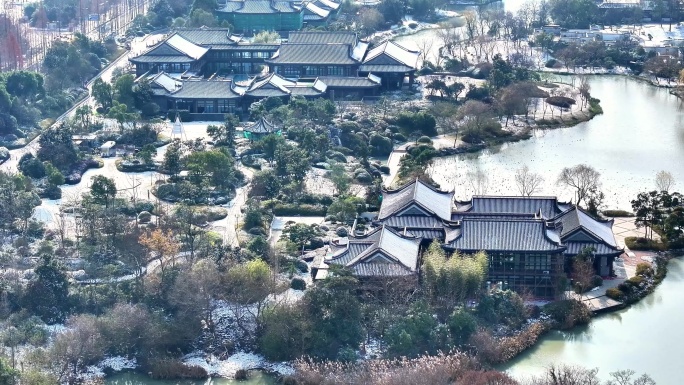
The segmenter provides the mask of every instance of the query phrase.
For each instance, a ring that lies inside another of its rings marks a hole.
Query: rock
[[[228,199],[227,197],[223,196],[219,197],[217,197],[214,202],[216,205],[220,205],[227,204],[229,200]]]
[[[330,230],[328,226],[324,225],[320,225],[319,227],[322,231],[326,231],[326,232]]]
[[[146,211],[143,211],[138,214],[138,221],[141,223],[147,223],[151,221],[152,215],[150,212]]]
[[[348,236],[348,229],[342,225],[335,230],[336,234],[340,237],[344,237]]]

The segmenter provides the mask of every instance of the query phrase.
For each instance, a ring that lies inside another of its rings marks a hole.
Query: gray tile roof
[[[306,21],[321,21],[325,19],[325,18],[320,16],[316,14],[308,13],[307,11],[307,13],[303,15],[303,20]]]
[[[211,45],[212,50],[231,51],[268,51],[275,52],[280,48],[280,44],[252,44],[241,43],[233,45]]]
[[[165,73],[163,72],[154,75],[148,76],[148,80],[150,81],[152,88],[160,88],[165,91],[167,91],[162,94],[170,93],[174,92],[182,86],[182,81],[172,77]]]
[[[418,267],[418,260],[421,239],[414,237],[404,236],[388,227],[383,226],[362,237],[350,238],[348,246],[331,257],[326,263],[342,265],[352,269],[355,274],[362,276],[395,276],[416,274]]]
[[[232,88],[232,82],[228,80],[215,80],[202,79],[198,80],[184,80],[182,83],[182,87],[177,91],[168,96],[175,99],[228,99],[239,98],[243,96],[236,92]]]
[[[417,51],[410,50],[392,41],[388,40],[370,49],[363,62],[364,64],[373,65],[403,65],[413,69],[418,69],[418,64],[420,53]]]
[[[608,246],[616,248],[617,244],[612,229],[613,221],[600,221],[595,219],[577,207],[574,207],[557,216],[554,223],[561,225],[561,238],[564,239],[570,234],[578,230],[583,230],[603,242]]]
[[[245,127],[243,131],[262,134],[266,134],[275,132],[279,129],[276,126],[264,118],[262,118],[250,125]]]
[[[358,39],[356,33],[350,32],[304,31],[293,31],[289,33],[288,44],[338,44],[355,45]]]
[[[320,77],[318,78],[330,87],[341,88],[374,88],[379,87],[381,83],[377,78],[373,76],[373,78],[369,77]]]
[[[243,1],[226,1],[223,7],[217,10],[221,12],[229,13],[234,12],[243,7]]]
[[[443,223],[440,219],[430,216],[412,216],[407,215],[403,216],[391,216],[382,220],[383,224],[396,228],[423,229],[435,229],[443,227]]]
[[[297,13],[302,11],[295,7],[293,3],[289,1],[280,1],[258,0],[243,0],[241,1],[227,1],[223,7],[218,10],[219,12],[230,13],[253,14],[291,13]]]
[[[359,67],[359,71],[363,72],[382,73],[403,73],[413,71],[415,70],[415,68],[403,65],[384,65],[380,64],[376,65],[372,64],[363,64]]]
[[[567,246],[567,250],[563,253],[569,256],[573,256],[578,254],[583,251],[586,247],[594,247],[594,254],[599,256],[604,255],[617,255],[621,254],[624,250],[610,247],[602,243],[573,242],[567,242],[563,244]]]
[[[176,56],[168,55],[163,56],[159,55],[149,56],[143,54],[143,55],[134,58],[130,58],[129,61],[136,63],[191,63],[196,61],[189,57],[180,55]]]
[[[407,229],[408,234],[423,239],[427,240],[440,239],[440,240],[444,238],[444,231],[441,229],[437,230],[437,229],[433,230],[419,229]],[[401,231],[401,229],[398,230]]]
[[[295,6],[293,2],[287,1],[274,1],[272,5],[275,10],[279,12],[286,13],[297,13],[301,11],[300,7]]]
[[[314,3],[318,6],[324,9],[335,10],[337,10],[340,6],[340,4],[330,0],[316,0]]]
[[[382,192],[382,202],[378,217],[379,221],[399,213],[414,203],[430,213],[434,213],[440,219],[447,220],[451,220],[451,204],[453,193],[449,192],[440,191],[428,185],[421,181],[417,180],[395,190]]]
[[[226,28],[211,28],[203,27],[201,28],[185,28],[176,30],[176,33],[189,41],[199,45],[208,45],[231,44],[237,44],[231,37],[230,30]]]
[[[350,46],[342,44],[326,44],[322,45],[310,44],[298,44],[284,43],[280,48],[278,52],[266,62],[276,64],[291,64],[314,65],[348,65],[357,64],[359,63],[350,56]]]
[[[546,218],[552,218],[562,212],[556,197],[526,197],[518,196],[514,197],[510,196],[474,196],[470,202],[462,202],[458,205],[457,210],[472,213],[503,214],[529,214],[533,215],[537,213],[541,210],[541,214]]]
[[[565,247],[554,241],[553,231],[547,228],[546,221],[540,220],[491,220],[479,219],[477,220],[465,220],[460,223],[461,230],[460,235],[454,240],[448,243],[448,247],[469,252],[484,250],[486,251],[562,252]]]
[[[196,60],[200,59],[202,56],[208,52],[208,48],[202,47],[184,38],[178,34],[174,34],[165,41],[165,43],[187,56],[192,58]]]
[[[128,59],[133,63],[157,62],[174,62],[179,63],[192,62],[201,59],[207,53],[209,49],[198,45],[188,40],[176,33],[162,41],[136,57]]]
[[[330,11],[326,9],[324,9],[317,5],[312,2],[307,2],[305,5],[305,13],[304,17],[306,18],[307,14],[314,15],[321,19],[324,19],[328,17],[330,13]]]

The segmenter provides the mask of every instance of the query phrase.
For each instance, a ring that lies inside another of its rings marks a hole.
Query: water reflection
[[[469,170],[481,169],[489,176],[487,194],[502,195],[516,194],[514,179],[515,170],[527,164],[532,171],[540,174],[546,179],[539,194],[556,195],[565,200],[572,198],[572,191],[556,185],[556,178],[563,167],[581,163],[590,164],[601,173],[602,189],[606,196],[605,203],[608,208],[632,209],[630,202],[640,191],[654,189],[654,176],[660,170],[670,171],[677,181],[675,189],[681,191],[684,183],[684,114],[681,101],[667,91],[627,77],[609,76],[590,77],[591,93],[600,100],[605,113],[574,127],[546,131],[534,130],[532,139],[495,147],[477,154],[469,154],[437,159],[430,175],[444,188],[454,188],[459,199],[468,199],[473,192],[465,178]]]
[[[520,378],[542,373],[549,365],[561,363],[601,368],[599,374],[605,378],[609,372],[621,369],[632,369],[639,373],[647,373],[653,377],[659,385],[680,385],[681,355],[678,350],[684,343],[684,331],[680,321],[684,313],[684,308],[680,294],[684,288],[684,261],[676,259],[670,262],[668,276],[653,294],[631,307],[621,311],[600,316],[592,321],[590,325],[565,332],[553,332],[541,339],[537,345],[516,359],[501,368]]]

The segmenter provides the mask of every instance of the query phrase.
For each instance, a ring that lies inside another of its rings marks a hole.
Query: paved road
[[[148,42],[154,41],[160,37],[160,35],[150,35],[143,38],[137,38],[132,42],[130,50],[111,63],[90,81],[86,85],[88,92],[88,97],[73,106],[61,116],[57,118],[55,124],[73,116],[75,110],[86,103],[95,109],[96,101],[89,95],[92,89],[92,85],[96,79],[101,78],[105,81],[110,82],[114,72],[118,68],[126,67],[129,63],[128,58],[139,53],[145,49]],[[29,144],[21,148],[15,149],[10,151],[10,159],[0,165],[0,171],[10,173],[17,172],[18,160],[25,154],[30,152],[34,154],[38,151],[38,143],[40,136],[36,136]]]

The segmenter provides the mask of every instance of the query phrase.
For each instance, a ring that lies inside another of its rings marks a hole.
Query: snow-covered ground
[[[204,368],[210,376],[216,376],[229,378],[233,378],[238,370],[262,369],[284,375],[294,374],[294,370],[292,366],[285,362],[270,362],[260,355],[247,352],[238,352],[224,359],[220,359],[213,355],[197,351],[184,356],[182,360],[185,364]]]

